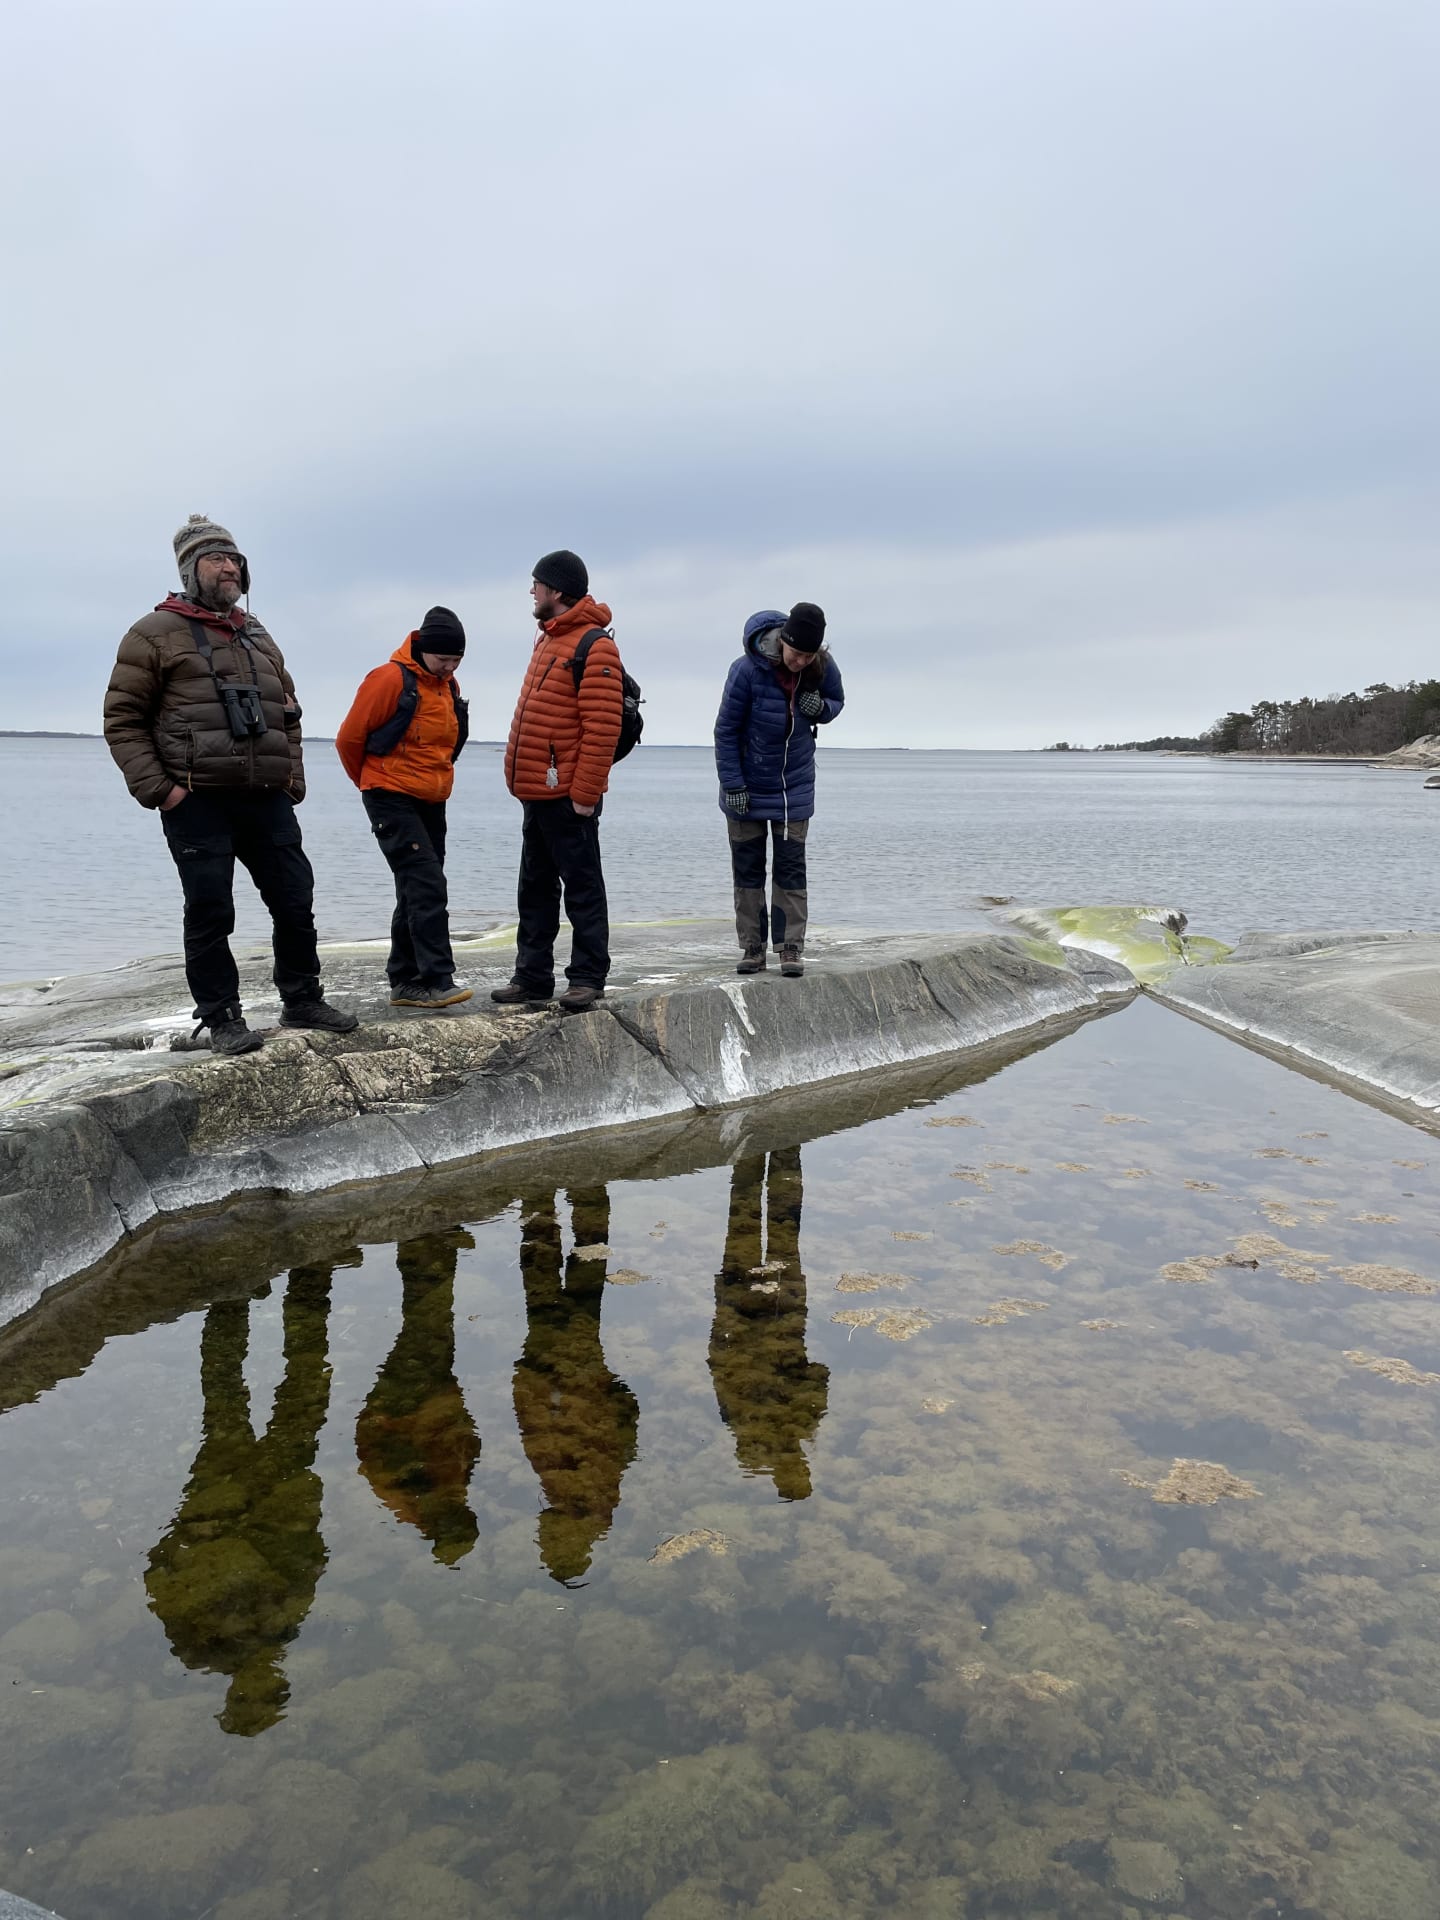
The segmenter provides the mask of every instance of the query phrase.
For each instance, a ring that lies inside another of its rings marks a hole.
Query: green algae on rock
[[[1117,905],[1111,906],[1044,908],[1006,908],[995,917],[1031,935],[1065,949],[1078,949],[1099,954],[1124,966],[1142,984],[1160,980],[1178,968],[1214,965],[1232,951],[1224,943],[1207,937],[1186,935],[1186,915],[1174,908]]]

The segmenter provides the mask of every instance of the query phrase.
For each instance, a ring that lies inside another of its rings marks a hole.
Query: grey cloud
[[[92,724],[114,638],[170,584],[169,531],[193,507],[233,524],[256,559],[257,598],[285,644],[302,644],[322,714],[444,581],[520,627],[529,561],[563,541],[629,592],[622,608],[664,738],[704,737],[688,644],[719,660],[751,604],[829,593],[857,688],[852,735],[973,744],[1198,724],[1256,691],[1301,691],[1318,645],[1336,685],[1421,669],[1414,611],[1440,612],[1427,546],[1440,487],[1439,268],[1428,240],[1439,137],[1431,104],[1440,19],[1428,0],[1274,0],[1264,8],[1025,0],[1009,7],[731,4],[722,13],[635,0],[611,7],[255,6],[236,16],[189,5],[61,3],[21,24],[4,129],[4,243],[21,296],[3,315],[9,464],[0,481],[6,707],[18,724]],[[897,694],[927,662],[960,690],[948,707]],[[904,621],[910,665],[894,662],[895,621]]]

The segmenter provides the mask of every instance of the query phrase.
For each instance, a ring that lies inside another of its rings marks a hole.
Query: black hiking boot
[[[591,1010],[604,996],[603,988],[581,983],[573,983],[558,999],[556,1004],[564,1013],[577,1013]]]
[[[545,1006],[554,998],[553,987],[549,989],[533,988],[516,979],[512,979],[507,985],[492,990],[490,997],[493,1003],[502,1006],[536,1008]]]
[[[783,977],[797,978],[803,976],[804,966],[800,947],[787,943],[780,948],[780,970]]]
[[[282,1011],[280,1021],[282,1028],[303,1029],[342,1034],[354,1031],[360,1023],[357,1016],[334,1007],[320,997],[287,1004]]]
[[[249,1028],[238,1009],[233,1017],[217,1019],[208,1023],[212,1053],[218,1056],[238,1056],[259,1050],[264,1044],[263,1034]]]
[[[452,983],[446,986],[413,983],[397,986],[391,991],[390,1004],[394,1006],[406,1006],[429,1010],[438,1010],[467,1001],[472,997],[472,990]]]
[[[747,948],[736,968],[737,975],[753,975],[765,970],[767,965],[767,957],[764,947]]]

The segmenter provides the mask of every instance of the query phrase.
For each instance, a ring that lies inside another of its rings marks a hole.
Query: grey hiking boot
[[[280,1024],[284,1028],[314,1030],[339,1034],[353,1032],[360,1024],[357,1016],[334,1007],[321,998],[288,1003],[282,1010]]]
[[[407,1006],[430,1010],[438,1010],[467,1001],[472,997],[472,990],[452,983],[447,986],[430,986],[414,983],[395,987],[390,994],[390,1004],[394,1006]]]
[[[569,986],[565,993],[559,996],[556,1004],[564,1013],[575,1013],[589,1010],[604,997],[602,988],[587,984],[576,983]]]
[[[753,975],[765,970],[767,965],[767,957],[764,947],[746,948],[736,968],[737,975]]]
[[[780,970],[783,977],[803,977],[804,967],[801,949],[794,944],[786,944],[780,948]]]
[[[254,1052],[263,1046],[264,1038],[261,1033],[250,1029],[238,1009],[233,1017],[213,1020],[209,1025],[211,1051],[216,1055],[235,1056]]]

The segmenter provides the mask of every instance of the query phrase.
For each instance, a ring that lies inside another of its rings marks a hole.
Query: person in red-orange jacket
[[[523,1006],[547,1003],[554,995],[554,944],[558,933],[562,890],[573,937],[567,988],[557,1003],[564,1013],[585,1011],[601,999],[610,966],[608,910],[599,846],[599,819],[624,711],[623,669],[609,626],[611,609],[590,596],[587,568],[575,553],[561,550],[543,556],[533,570],[531,594],[540,628],[512,722],[505,757],[506,785],[523,806],[522,853],[517,895],[518,927],[514,977],[490,996],[500,1005]],[[595,635],[577,673],[575,652],[588,633]]]
[[[445,875],[446,805],[453,787],[454,765],[468,737],[468,710],[453,676],[465,652],[465,629],[453,611],[436,606],[384,664],[366,676],[336,737],[336,747],[347,774],[359,789],[376,838],[394,876],[397,902],[391,926],[391,949],[387,968],[393,1005],[440,1009],[469,999],[472,991],[455,983]]]

